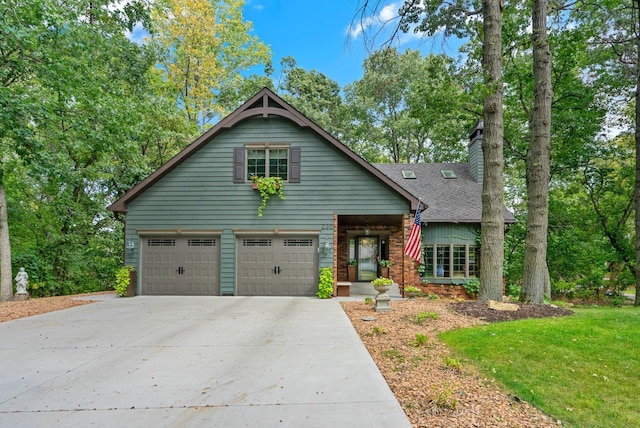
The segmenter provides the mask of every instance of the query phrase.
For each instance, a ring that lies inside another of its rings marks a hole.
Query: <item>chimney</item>
[[[482,146],[483,136],[483,121],[479,120],[475,125],[469,137],[470,141],[468,145],[468,161],[470,173],[476,182],[481,183],[483,182],[483,178],[484,162]]]

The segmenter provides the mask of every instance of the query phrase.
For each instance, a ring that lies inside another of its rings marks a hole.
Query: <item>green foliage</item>
[[[366,297],[365,296],[364,303],[368,305],[373,303],[373,298],[371,297]]]
[[[369,335],[373,336],[382,335],[386,335],[387,333],[386,329],[385,329],[382,327],[378,326],[374,326],[369,334]]]
[[[429,293],[427,297],[428,297],[429,300],[439,300],[440,298],[437,294],[431,293]]]
[[[386,358],[388,358],[396,361],[396,362],[400,363],[404,362],[405,357],[404,356],[401,351],[395,348],[390,348],[392,349],[384,350],[382,351],[382,355]]]
[[[242,88],[243,79],[237,77],[250,68],[261,64],[271,68],[271,52],[269,47],[252,34],[252,23],[243,18],[243,1],[231,0],[216,1],[196,0],[187,3],[175,0],[154,2],[153,17],[152,45],[160,53],[158,69],[169,84],[176,104],[182,106],[190,123],[198,126],[200,133],[210,127],[215,118],[229,112],[223,110],[224,103],[218,103],[218,95],[223,87]],[[229,90],[225,95],[229,97]]]
[[[127,265],[119,269],[116,273],[116,282],[115,289],[116,293],[120,296],[127,296],[127,289],[130,283],[130,272],[135,270],[133,266]]]
[[[341,96],[341,89],[339,84],[322,73],[315,70],[308,71],[298,66],[294,57],[285,57],[281,60],[282,70],[282,84],[278,89],[283,92],[282,97],[293,106],[335,137],[340,138],[348,128],[344,123],[349,118]]]
[[[429,337],[424,334],[420,333],[416,333],[413,340],[409,342],[409,346],[416,347],[421,347],[427,344],[428,342],[428,338]]]
[[[378,261],[378,265],[381,267],[385,267],[387,268],[391,267],[392,264],[390,260],[389,260],[382,259]]]
[[[48,297],[54,295],[55,291],[55,287],[49,286],[44,282],[37,282],[29,281],[27,285],[27,291],[31,297]]]
[[[461,144],[475,119],[468,109],[462,108],[466,100],[466,93],[460,81],[454,60],[444,55],[429,55],[425,57],[418,51],[410,50],[400,53],[394,48],[386,48],[375,52],[364,60],[364,77],[344,88],[346,108],[350,119],[344,129],[343,142],[370,162],[403,162],[456,161],[465,158],[465,146]]]
[[[431,402],[437,409],[444,410],[455,410],[457,406],[458,400],[454,397],[455,389],[454,385],[447,381],[442,384],[438,386],[434,385],[430,385],[435,395]]]
[[[262,199],[261,205],[258,208],[258,216],[263,216],[263,210],[272,196],[277,194],[280,199],[284,200],[283,183],[281,177],[264,177],[252,176],[251,178],[256,187],[259,192]]]
[[[510,284],[506,284],[505,289],[505,293],[507,296],[511,296],[517,299],[520,295],[521,287],[520,285]]]
[[[439,319],[439,315],[435,312],[423,312],[416,314],[413,318],[413,322],[419,325],[423,324],[425,320],[430,319],[435,320]]]
[[[637,385],[629,379],[640,379],[640,356],[637,351],[640,346],[640,310],[635,307],[614,308],[606,307],[595,307],[586,309],[574,309],[574,315],[568,317],[524,320],[446,332],[439,335],[440,339],[462,356],[481,368],[484,372],[508,388],[510,393],[523,399],[563,422],[565,426],[587,427],[607,427],[640,426],[640,413],[636,397]],[[535,342],[535,347],[527,346]]]
[[[444,360],[444,366],[448,369],[453,370],[459,372],[461,371],[462,365],[460,361],[454,358],[447,356]]]
[[[378,277],[371,281],[371,283],[374,287],[379,286],[390,286],[394,283],[392,279],[388,278],[380,277]]]
[[[478,293],[480,288],[480,283],[479,279],[475,278],[473,278],[466,282],[467,283],[462,284],[462,286],[468,295],[473,297],[477,296]]]
[[[320,270],[319,281],[317,296],[322,299],[331,298],[333,295],[333,271],[331,267],[325,267]]]

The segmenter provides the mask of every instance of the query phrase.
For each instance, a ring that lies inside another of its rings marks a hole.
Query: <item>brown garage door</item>
[[[284,237],[270,236],[268,237],[243,237],[238,239],[238,262],[237,295],[314,295],[318,289],[317,258],[317,237]]]
[[[143,240],[141,290],[143,295],[219,295],[219,240],[215,237],[195,237],[191,238],[175,237],[150,237]]]

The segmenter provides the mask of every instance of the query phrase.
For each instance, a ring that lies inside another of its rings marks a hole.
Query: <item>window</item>
[[[463,245],[453,245],[453,277],[464,278],[466,275],[466,247]]]
[[[424,262],[426,269],[424,274],[426,277],[440,279],[465,278],[476,277],[478,274],[478,249],[475,245],[449,244],[441,245],[435,244],[426,246],[424,250],[425,259]]]
[[[450,277],[450,246],[436,246],[436,277]]]
[[[252,176],[264,177],[280,177],[283,181],[288,179],[288,148],[247,148],[247,175],[246,179],[250,181]]]
[[[262,145],[249,145],[234,148],[233,157],[233,182],[238,184],[250,181],[252,176],[265,177],[279,177],[289,183],[300,183],[301,179],[301,147],[289,147],[282,145],[270,145],[266,143]]]

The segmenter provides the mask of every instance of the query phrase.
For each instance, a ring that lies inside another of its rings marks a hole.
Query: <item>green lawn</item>
[[[640,308],[633,307],[615,308],[575,308],[575,314],[568,317],[507,322],[443,333],[439,337],[467,361],[471,361],[518,396],[563,422],[563,426],[586,427],[625,427],[640,426]]]

